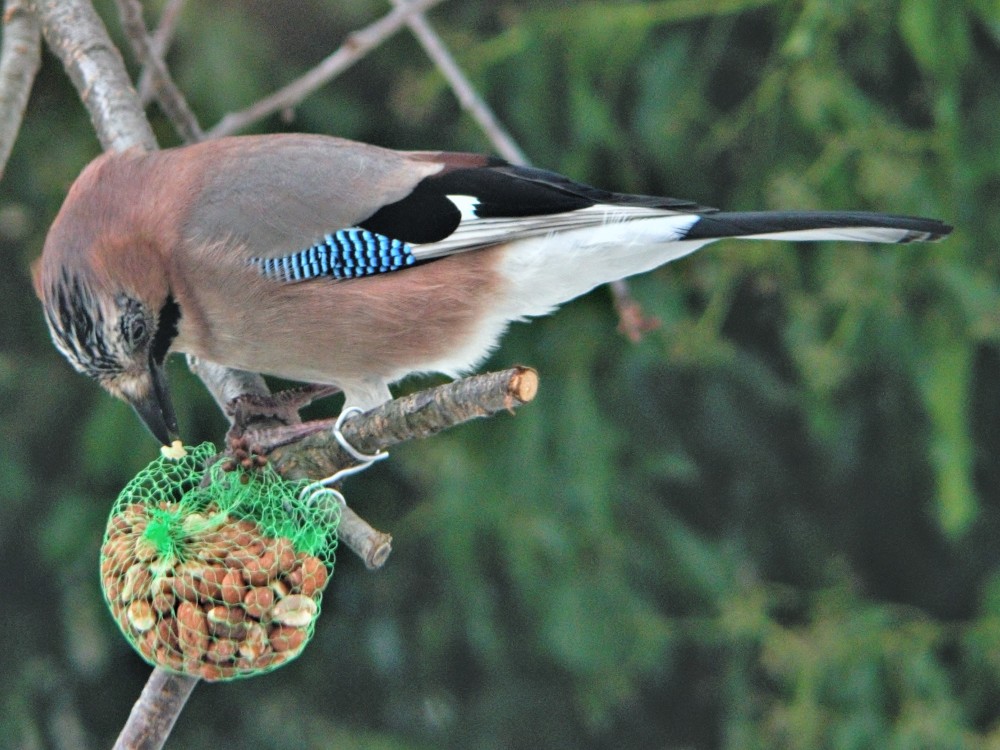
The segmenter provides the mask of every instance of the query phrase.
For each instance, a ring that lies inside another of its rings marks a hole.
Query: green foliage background
[[[488,365],[531,364],[543,375],[539,399],[525,409],[396,450],[392,460],[348,483],[348,500],[376,525],[395,533],[394,556],[379,574],[342,552],[314,641],[300,661],[256,681],[197,688],[175,731],[170,747],[951,748],[1000,747],[1000,272],[994,239],[1000,235],[1000,4],[993,0],[663,0],[659,2],[450,0],[431,17],[475,83],[535,163],[616,190],[673,195],[727,208],[854,208],[931,215],[956,224],[953,239],[928,247],[724,243],[634,281],[633,292],[664,325],[635,346],[619,337],[608,293],[601,289],[546,319],[515,326]],[[99,147],[81,106],[54,59],[47,57],[0,193],[1,297],[0,338],[0,571],[0,745],[25,748],[109,746],[149,671],[121,639],[100,598],[96,558],[106,513],[118,490],[157,450],[129,410],[74,373],[50,344],[27,272],[69,184]],[[187,4],[169,61],[204,125],[251,102],[315,64],[353,29],[388,10],[382,0],[222,0]],[[403,32],[293,113],[260,126],[338,134],[396,147],[490,150],[412,38]],[[171,371],[186,439],[221,439],[225,421],[179,361]],[[155,120],[164,145],[175,143],[167,125]],[[113,7],[98,5],[117,36]]]

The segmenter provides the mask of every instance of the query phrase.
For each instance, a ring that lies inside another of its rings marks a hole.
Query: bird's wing
[[[614,193],[578,183],[552,172],[510,164],[482,155],[433,152],[399,152],[323,136],[277,135],[216,145],[205,155],[215,163],[206,167],[203,186],[188,226],[199,242],[225,233],[265,275],[292,282],[322,276],[349,278],[393,270],[464,251],[523,238],[665,214],[714,211],[688,201]]]

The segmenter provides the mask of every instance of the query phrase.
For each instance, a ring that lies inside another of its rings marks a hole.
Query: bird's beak
[[[170,397],[163,365],[151,360],[150,365],[151,386],[143,395],[128,399],[139,416],[154,436],[163,445],[169,445],[174,441],[179,439],[179,433],[177,421]]]

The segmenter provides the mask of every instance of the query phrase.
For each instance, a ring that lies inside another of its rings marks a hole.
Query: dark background
[[[467,72],[534,163],[610,189],[677,196],[727,208],[868,209],[935,216],[956,224],[955,236],[939,245],[883,246],[722,243],[634,281],[633,293],[664,325],[633,346],[615,331],[617,319],[606,288],[568,305],[553,317],[515,325],[487,367],[530,364],[542,373],[538,400],[521,410],[396,449],[391,460],[347,483],[348,502],[396,539],[389,564],[376,574],[342,551],[314,640],[297,662],[259,679],[197,687],[168,747],[505,748],[986,748],[1000,742],[1000,495],[1000,277],[994,239],[1000,230],[1000,8],[990,0],[567,2],[450,0],[429,16]],[[0,571],[0,747],[109,747],[150,671],[121,639],[100,597],[96,562],[107,511],[123,484],[156,453],[156,446],[129,410],[74,372],[50,345],[28,272],[70,182],[100,149],[78,97],[48,53],[0,192],[0,300]],[[355,29],[389,10],[384,1],[229,0],[188,4],[167,60],[205,127],[306,71]],[[286,117],[265,121],[258,131],[298,130],[343,135],[394,147],[491,150],[412,37],[404,31]],[[222,440],[225,420],[179,358],[171,372],[185,438]],[[152,114],[163,146],[177,141],[154,108]],[[97,5],[119,40],[118,19],[109,2]],[[335,399],[311,414],[337,413]]]

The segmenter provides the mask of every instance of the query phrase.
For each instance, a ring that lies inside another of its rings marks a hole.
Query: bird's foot
[[[226,406],[226,412],[231,416],[233,421],[227,436],[227,443],[233,440],[242,438],[245,433],[259,429],[258,423],[268,421],[277,421],[286,426],[301,425],[299,411],[316,399],[332,395],[340,391],[338,387],[328,385],[311,384],[305,386],[288,389],[272,395],[246,394],[230,401]]]

